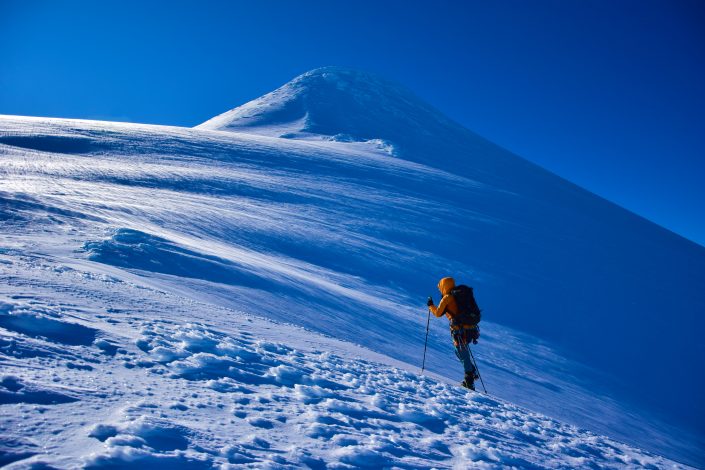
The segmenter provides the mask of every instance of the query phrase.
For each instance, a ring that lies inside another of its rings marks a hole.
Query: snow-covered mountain
[[[3,462],[101,466],[156,462],[197,468],[229,462],[257,466],[389,466],[432,467],[496,465],[564,467],[673,465],[659,457],[524,410],[529,409],[682,462],[703,466],[703,346],[699,339],[705,308],[705,249],[569,183],[466,130],[398,86],[366,73],[327,67],[304,74],[278,90],[191,129],[89,121],[0,117],[0,273],[0,352]],[[425,299],[446,274],[473,285],[484,313],[481,343],[474,350],[492,398],[454,388],[461,375],[450,346],[445,319],[432,320],[427,366],[431,374],[418,376],[426,324]]]

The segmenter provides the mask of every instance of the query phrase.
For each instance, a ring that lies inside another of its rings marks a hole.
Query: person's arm
[[[446,308],[450,300],[450,296],[446,294],[441,300],[437,307],[432,304],[428,306],[429,309],[434,316],[439,317],[444,316]]]

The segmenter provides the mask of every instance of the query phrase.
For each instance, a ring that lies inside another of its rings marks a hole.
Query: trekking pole
[[[482,385],[485,394],[487,395],[487,391],[484,382],[482,378],[478,367],[471,349],[468,344],[468,346],[467,347],[474,366]]]
[[[425,361],[427,346],[428,336],[429,332],[430,318],[430,309],[428,312],[427,326],[426,329],[426,337],[424,347],[423,360],[421,373],[423,374],[425,367]]]

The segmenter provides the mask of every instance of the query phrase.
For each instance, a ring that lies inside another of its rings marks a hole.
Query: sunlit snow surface
[[[570,468],[594,466],[663,468],[675,465],[664,459],[508,404],[416,373],[370,351],[292,327],[263,321],[236,311],[213,307],[140,285],[138,279],[118,277],[10,253],[3,257],[10,270],[44,278],[46,288],[31,288],[27,279],[12,278],[31,293],[29,300],[15,293],[13,300],[2,304],[3,318],[22,318],[9,326],[3,341],[5,375],[1,381],[3,406],[2,463],[18,460],[17,466],[44,461],[58,467],[123,468],[159,464],[174,468],[206,468],[233,463],[258,468],[369,468],[492,467],[499,466]],[[80,342],[69,340],[61,332],[81,328]]]
[[[428,353],[428,376],[419,376],[426,318],[418,287],[433,288],[438,272],[457,272],[486,279],[492,275],[452,260],[443,250],[443,230],[475,221],[483,226],[507,224],[469,206],[458,221],[458,208],[444,206],[431,188],[454,189],[466,196],[507,193],[502,187],[394,156],[379,140],[291,139],[251,134],[99,122],[5,117],[0,119],[0,302],[1,434],[0,463],[46,462],[57,467],[153,464],[200,468],[231,463],[251,466],[337,468],[396,466],[402,468],[498,466],[543,467],[629,466],[662,468],[676,464],[636,448],[560,423],[526,408],[684,460],[700,460],[694,438],[641,413],[638,408],[610,397],[600,373],[565,357],[551,344],[487,320],[475,355],[492,397],[467,392],[457,386],[461,373],[450,348],[446,320],[433,320]]]

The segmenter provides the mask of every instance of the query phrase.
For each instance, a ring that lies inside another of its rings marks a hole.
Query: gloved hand
[[[427,306],[432,306],[434,303],[432,297],[428,297],[427,304]]]

